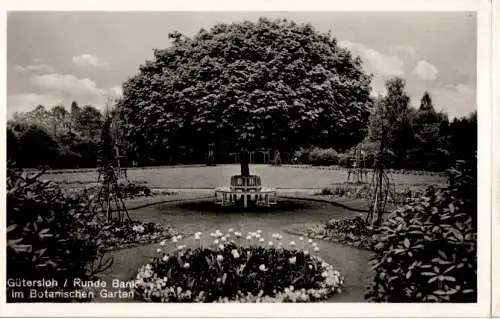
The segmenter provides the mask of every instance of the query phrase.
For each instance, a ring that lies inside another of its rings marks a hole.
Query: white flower
[[[268,244],[269,246],[273,246],[274,243],[271,241],[269,241]]]
[[[288,244],[290,244],[291,247],[292,245],[292,247],[296,245],[295,242],[296,241],[292,241]]]
[[[234,230],[233,228],[229,228],[228,232],[230,233],[235,231]]]
[[[322,274],[322,278],[323,276],[324,278],[328,277],[328,273],[329,272],[326,271],[322,272],[321,276]]]
[[[260,242],[264,242],[266,240],[264,238],[260,238],[259,241]]]
[[[314,266],[310,265],[307,267],[311,270],[314,268],[312,267]]]
[[[183,237],[180,235],[178,235],[177,238],[178,240],[182,240]]]
[[[228,239],[227,238],[223,236],[222,238],[221,236],[221,241],[224,242]]]
[[[223,250],[224,249],[224,245],[222,244],[221,244],[218,246],[220,250]]]
[[[294,292],[292,291],[294,291],[294,287],[292,284],[290,287],[290,291]]]
[[[217,239],[214,240],[214,245],[218,245],[219,244],[219,240]]]
[[[196,234],[195,233],[194,239],[196,240],[200,240],[200,235]]]
[[[236,259],[240,257],[239,253],[237,249],[233,249],[231,252],[234,258]]]
[[[211,233],[210,234],[211,237],[215,237],[215,235],[213,232]]]
[[[312,245],[314,247],[316,247],[318,244],[315,242],[313,242]]]
[[[291,264],[295,264],[296,262],[296,257],[295,256],[290,258],[289,259],[289,263]]]
[[[259,267],[259,270],[264,272],[265,271],[267,270],[265,265],[263,264],[262,263]]]
[[[301,236],[300,235],[299,240],[303,241],[305,239]]]
[[[234,235],[238,238],[242,236],[242,233],[240,232],[235,232]]]
[[[312,243],[314,241],[312,239],[308,239],[308,243]]]
[[[304,250],[303,254],[304,252],[304,255],[308,255],[309,253],[309,251],[308,250]]]
[[[190,264],[188,263],[184,263],[183,267],[186,269],[188,269],[190,266]]]
[[[166,262],[167,260],[168,262],[169,256],[168,255],[164,255],[162,259],[162,260]]]
[[[185,246],[183,245],[178,245],[177,248],[179,250],[181,250],[185,248]]]
[[[160,243],[161,247],[162,246],[166,245],[166,240],[162,240]]]
[[[163,250],[160,248],[159,248],[155,251],[160,252]]]
[[[173,243],[177,243],[178,241],[177,237],[173,237],[172,240]]]
[[[263,232],[259,229],[258,228],[257,233],[261,234]]]
[[[220,261],[219,262],[223,260],[223,256],[219,254],[220,255],[217,255],[216,259],[218,260],[216,261]]]
[[[315,252],[319,251],[321,249],[319,247],[315,246],[314,249]]]
[[[247,236],[246,237],[247,240],[251,240],[253,238],[249,235]]]

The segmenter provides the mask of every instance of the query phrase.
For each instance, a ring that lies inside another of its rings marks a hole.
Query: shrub
[[[476,163],[459,163],[456,169],[450,171],[450,184],[447,188],[430,190],[424,198],[395,212],[383,223],[378,231],[374,254],[370,258],[375,273],[373,281],[367,291],[367,298],[373,301],[398,302],[436,302],[440,301],[457,302],[475,302],[477,298],[477,232],[476,217],[477,213],[476,180]]]
[[[125,197],[132,198],[140,196],[150,196],[152,192],[150,188],[149,187],[145,185],[141,185],[134,183],[121,183],[120,182],[119,187],[121,189],[122,193]]]
[[[96,274],[110,265],[111,261],[104,261],[103,247],[98,237],[101,226],[95,215],[88,208],[87,202],[78,196],[71,197],[63,194],[61,190],[55,183],[38,181],[38,176],[30,177],[25,177],[22,173],[9,168],[7,176],[7,277],[11,280],[57,280],[58,286],[46,288],[48,292],[62,294],[56,298],[47,297],[44,292],[45,288],[37,288],[38,293],[42,292],[43,296],[30,297],[31,287],[7,287],[7,301],[14,302],[72,301],[72,296],[67,292],[74,290],[73,279],[77,278],[83,281],[93,279]],[[15,299],[12,294],[12,290],[24,293],[22,300]]]
[[[143,300],[157,302],[226,302],[230,301],[245,302],[289,302],[298,301],[306,302],[323,300],[342,290],[343,279],[338,271],[318,257],[312,256],[306,251],[295,249],[290,250],[282,248],[278,243],[280,237],[275,237],[274,244],[268,248],[257,245],[244,246],[238,243],[238,239],[231,241],[226,235],[216,234],[214,247],[207,248],[199,247],[192,249],[182,245],[171,255],[160,252],[151,264],[144,265],[139,271],[136,282],[136,293]],[[256,242],[260,236],[258,232],[248,236]],[[194,234],[198,239],[201,233]],[[233,234],[238,237],[238,231]]]

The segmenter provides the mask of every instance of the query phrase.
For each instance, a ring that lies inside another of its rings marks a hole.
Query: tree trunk
[[[250,175],[249,171],[249,167],[250,157],[249,153],[247,150],[244,150],[240,151],[240,156],[241,174],[243,176],[248,176]]]

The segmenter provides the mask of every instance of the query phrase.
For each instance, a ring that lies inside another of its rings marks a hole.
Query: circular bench
[[[270,206],[276,203],[276,190],[272,188],[262,187],[261,184],[261,180],[259,176],[253,175],[247,176],[235,175],[231,177],[230,186],[219,187],[215,189],[215,202],[223,206],[229,206],[234,205],[241,201],[243,202],[243,207],[248,207],[249,202],[250,202],[263,206]]]

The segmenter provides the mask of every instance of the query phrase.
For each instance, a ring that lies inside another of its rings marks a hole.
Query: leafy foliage
[[[367,292],[367,297],[374,301],[397,302],[475,302],[477,298],[477,178],[476,161],[459,162],[456,168],[450,171],[450,184],[447,188],[429,191],[421,200],[395,212],[382,225],[378,231],[375,252],[371,258],[375,275],[372,283]]]
[[[98,238],[101,226],[95,215],[90,211],[86,200],[76,196],[72,197],[66,196],[56,184],[51,182],[39,181],[38,176],[28,177],[9,167],[7,177],[7,277],[13,279],[40,280],[57,280],[59,286],[46,289],[50,291],[68,291],[73,290],[73,279],[90,280],[99,272],[109,266],[111,260],[105,260],[103,256],[104,246]],[[64,296],[56,300],[42,297],[23,300],[12,300],[11,288],[7,288],[9,301],[37,302],[50,301],[72,301]],[[30,287],[15,287],[16,291],[23,291],[27,297]],[[67,287],[62,286],[67,280]]]
[[[337,46],[336,40],[328,34],[319,34],[309,25],[300,25],[284,20],[271,21],[262,18],[257,23],[249,22],[216,25],[208,31],[202,29],[191,39],[178,33],[170,34],[172,45],[166,49],[154,51],[154,60],[141,65],[139,73],[123,84],[124,96],[119,105],[125,139],[129,146],[129,157],[137,156],[140,163],[160,163],[171,157],[184,158],[196,157],[202,159],[209,143],[216,143],[217,153],[238,152],[242,147],[252,149],[265,147],[294,152],[300,144],[339,148],[347,148],[359,142],[364,136],[370,101],[370,78],[363,73],[360,59],[354,59],[348,51]]]

